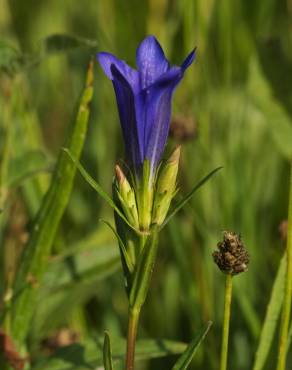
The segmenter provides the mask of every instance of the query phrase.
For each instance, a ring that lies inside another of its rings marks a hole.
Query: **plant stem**
[[[230,318],[230,314],[232,295],[232,275],[228,274],[226,275],[225,292],[224,314],[223,328],[222,335],[221,360],[220,365],[220,370],[226,370],[227,368],[228,345],[229,332]]]
[[[130,308],[129,309],[128,329],[127,344],[126,369],[129,370],[133,370],[134,368],[135,346],[137,333],[139,318],[140,313],[140,309]]]
[[[287,245],[286,256],[287,260],[286,275],[284,299],[282,313],[280,335],[278,353],[278,357],[277,370],[285,370],[286,366],[286,360],[288,339],[288,335],[290,318],[291,310],[292,288],[292,160],[291,162],[291,172],[289,198],[288,222],[287,233]]]

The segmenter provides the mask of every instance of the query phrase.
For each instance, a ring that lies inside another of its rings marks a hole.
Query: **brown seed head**
[[[227,274],[236,275],[240,273],[248,270],[248,266],[250,258],[248,253],[244,245],[241,240],[240,236],[233,232],[228,231],[224,231],[223,236],[223,241],[218,243],[218,251],[214,251],[212,255],[215,262],[221,271]]]

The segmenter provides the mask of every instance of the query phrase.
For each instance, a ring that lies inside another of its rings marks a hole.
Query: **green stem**
[[[126,366],[126,370],[133,370],[134,368],[135,347],[139,318],[140,313],[140,309],[129,308],[128,330],[127,343],[127,347]]]
[[[289,202],[288,218],[287,239],[287,249],[286,253],[287,259],[286,275],[284,299],[282,313],[280,335],[278,353],[278,357],[277,370],[285,370],[286,366],[286,360],[288,339],[288,335],[290,318],[291,310],[292,288],[292,160],[291,162],[291,170]]]
[[[225,293],[224,314],[223,328],[222,335],[222,342],[221,355],[220,370],[226,370],[227,368],[228,345],[229,332],[231,304],[232,296],[232,275],[228,274],[227,276],[226,274]]]

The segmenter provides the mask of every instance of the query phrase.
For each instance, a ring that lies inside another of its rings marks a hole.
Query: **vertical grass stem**
[[[222,337],[221,357],[220,366],[220,370],[227,370],[228,345],[229,334],[230,318],[231,307],[232,295],[232,275],[228,274],[226,275],[225,292],[224,314],[223,326]]]
[[[284,299],[282,313],[281,323],[279,344],[278,353],[278,357],[277,370],[285,370],[286,366],[286,362],[288,338],[289,325],[290,321],[291,310],[292,288],[292,160],[291,162],[290,186],[289,195],[289,204],[288,217],[287,240],[287,249],[286,254],[287,258],[285,286]]]

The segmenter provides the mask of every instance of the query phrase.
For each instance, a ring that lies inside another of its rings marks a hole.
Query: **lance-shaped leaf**
[[[129,222],[124,215],[120,210],[112,199],[102,188],[91,176],[74,156],[71,152],[71,151],[66,148],[63,148],[64,152],[67,153],[71,160],[78,169],[80,173],[86,182],[104,199],[112,208],[123,220],[129,227],[139,233],[139,231],[134,228]]]
[[[213,322],[209,321],[201,330],[193,341],[192,341],[184,352],[175,364],[172,370],[186,370],[190,364],[198,348],[204,339],[208,332]]]
[[[113,370],[112,360],[111,347],[110,338],[108,332],[105,332],[104,341],[103,353],[103,357],[104,369],[107,370]]]
[[[222,169],[222,167],[218,167],[212,171],[197,183],[189,193],[176,205],[174,209],[172,209],[167,217],[163,223],[160,228],[161,229],[165,226],[178,211],[190,200],[197,190],[207,182],[215,173],[221,169]]]
[[[73,184],[76,168],[65,153],[61,150],[49,189],[44,198],[38,213],[27,245],[21,258],[14,285],[13,292],[12,313],[13,317],[12,328],[12,336],[18,346],[22,346],[30,325],[37,294],[37,289],[41,282],[43,276],[46,269],[51,249],[60,221],[67,205]],[[91,63],[88,70],[85,89],[82,94],[76,120],[73,126],[68,142],[68,146],[76,158],[79,158],[84,144],[87,130],[89,115],[89,105],[92,99],[93,93],[93,64]]]

